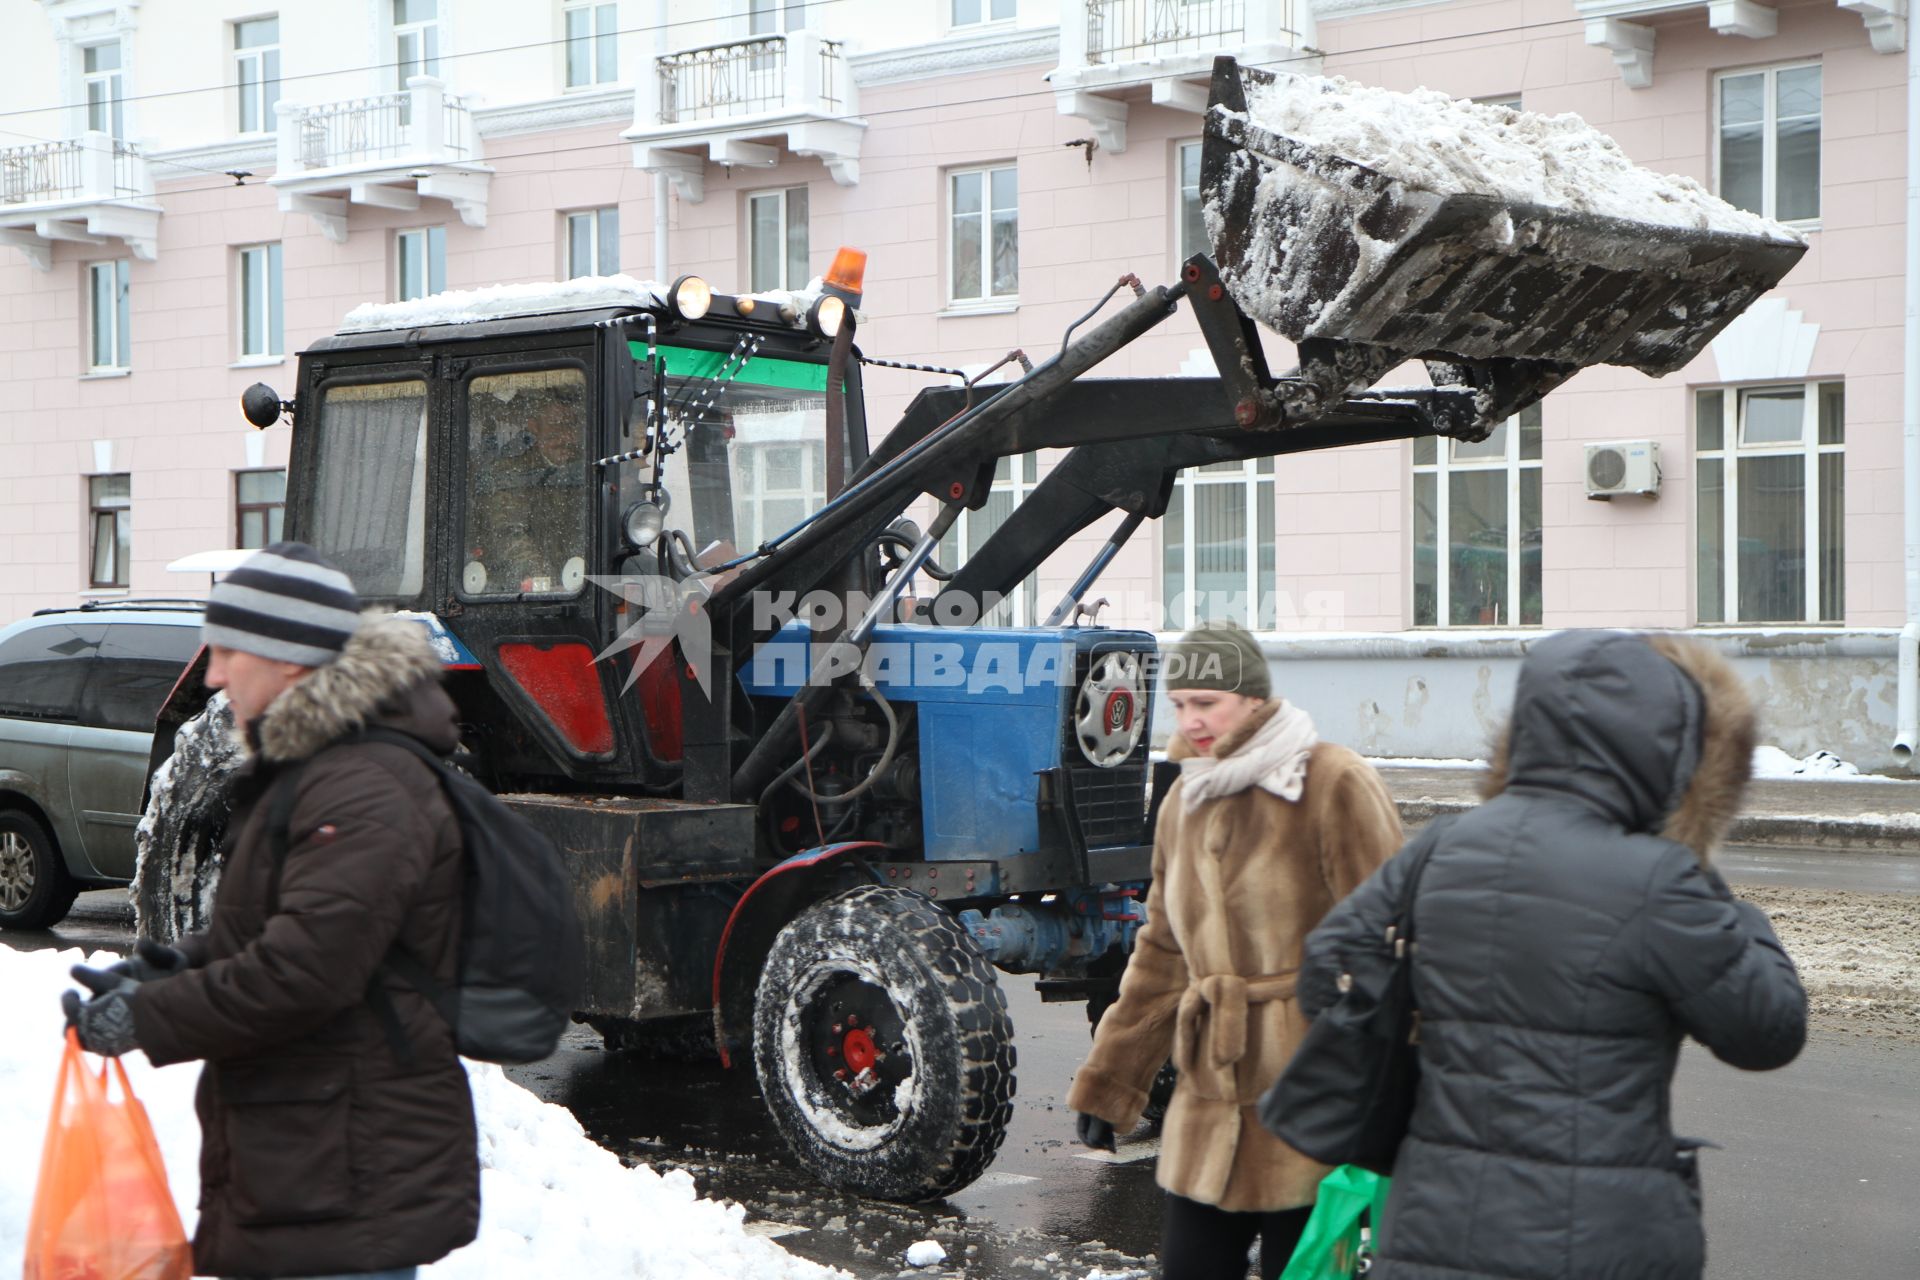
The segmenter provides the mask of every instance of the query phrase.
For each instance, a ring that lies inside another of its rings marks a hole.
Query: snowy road
[[[1920,1240],[1910,1228],[1911,1205],[1920,1170],[1920,897],[1913,893],[1920,860],[1769,853],[1728,857],[1728,873],[1771,913],[1805,969],[1816,1012],[1816,1037],[1800,1060],[1783,1072],[1751,1076],[1723,1067],[1696,1049],[1685,1054],[1674,1104],[1678,1129],[1722,1144],[1705,1160],[1712,1280],[1799,1280],[1807,1276],[1920,1275]],[[714,1065],[647,1064],[607,1054],[584,1029],[552,1061],[511,1074],[542,1097],[565,1104],[603,1145],[663,1168],[686,1168],[706,1193],[738,1200],[793,1252],[875,1279],[899,1275],[905,1247],[930,1236],[946,1246],[948,1261],[924,1274],[977,1277],[1151,1276],[1160,1218],[1149,1143],[1123,1144],[1116,1160],[1077,1149],[1060,1098],[1088,1043],[1080,1005],[1041,1005],[1025,980],[1005,983],[1020,1042],[1019,1094],[1007,1143],[989,1176],[942,1205],[907,1208],[858,1201],[828,1193],[793,1168],[765,1119],[749,1072],[724,1073]],[[93,894],[54,935],[9,936],[9,943],[126,947],[130,920],[111,894]]]

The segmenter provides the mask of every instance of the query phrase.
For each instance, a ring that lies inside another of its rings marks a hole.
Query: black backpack
[[[385,975],[396,976],[427,998],[453,1030],[457,1051],[470,1059],[505,1064],[530,1063],[550,1056],[571,1020],[584,982],[584,951],[568,872],[554,843],[465,772],[458,771],[412,735],[372,726],[337,743],[376,742],[406,749],[433,768],[459,824],[463,843],[463,895],[456,981],[451,988],[439,981],[420,958],[398,943],[387,953],[369,988],[368,999],[384,1026],[397,1058],[410,1064],[413,1055],[385,984]],[[299,770],[297,765],[277,777],[269,828],[274,858],[269,887],[269,915],[277,908],[279,879],[289,843],[289,826]]]

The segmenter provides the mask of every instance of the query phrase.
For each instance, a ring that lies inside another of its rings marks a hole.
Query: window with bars
[[[91,530],[90,585],[96,588],[126,587],[129,583],[131,526],[130,474],[122,473],[89,477],[90,524]]]
[[[280,54],[277,15],[232,23],[236,86],[238,93],[238,130],[243,133],[272,132],[276,127],[275,105],[280,95]]]
[[[89,367],[92,372],[115,372],[130,369],[130,262],[124,259],[89,264]]]
[[[274,243],[241,248],[238,252],[239,278],[238,284],[241,325],[241,357],[246,358],[283,355],[285,351],[282,298],[282,246]]]
[[[750,290],[756,291],[803,288],[810,278],[809,188],[802,186],[787,189],[753,194],[748,197],[748,245]]]
[[[998,460],[987,502],[978,510],[964,510],[942,538],[935,558],[943,569],[955,570],[977,552],[1037,486],[1037,453],[1030,452],[1013,459],[1002,457]],[[1037,575],[1031,575],[1010,594],[981,616],[981,626],[1033,626],[1039,624]]]
[[[950,172],[949,179],[950,237],[949,299],[960,304],[1012,300],[1018,296],[1018,195],[1016,167],[1006,166]]]
[[[399,231],[395,237],[396,298],[403,302],[443,292],[445,288],[445,230],[442,226]]]
[[[260,548],[282,540],[286,491],[286,473],[284,469],[235,472],[235,513],[236,547],[242,549]]]
[[[1716,82],[1717,168],[1719,196],[1735,206],[1785,222],[1810,223],[1819,219],[1821,204],[1821,66],[1817,63],[1719,75]]]
[[[1241,462],[1221,462],[1181,472],[1161,523],[1163,624],[1167,630],[1186,630],[1210,621],[1231,620],[1254,631],[1276,628],[1273,458],[1269,457]]]
[[[567,267],[568,278],[619,274],[620,269],[619,238],[619,212],[616,206],[567,214],[565,219]]]
[[[1211,252],[1203,217],[1200,190],[1200,163],[1202,144],[1197,141],[1176,144],[1176,195],[1177,259],[1182,262],[1196,254]]]
[[[1845,555],[1844,528],[1844,383],[1828,382],[1769,387],[1701,389],[1695,395],[1697,494],[1697,615],[1700,623],[1835,622],[1844,621]]]
[[[121,46],[117,40],[87,47],[81,52],[87,129],[105,132],[117,139],[126,139],[124,107],[125,93]]]
[[[618,79],[617,56],[618,6],[613,3],[592,3],[569,3],[562,6],[565,37],[566,87],[572,88],[615,83]]]
[[[1429,436],[1413,440],[1413,620],[1415,626],[1536,626],[1542,623],[1542,409],[1538,403],[1495,427],[1485,442],[1470,443]]]

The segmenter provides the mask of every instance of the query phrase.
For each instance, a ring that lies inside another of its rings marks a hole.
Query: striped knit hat
[[[359,624],[359,600],[349,577],[304,543],[282,541],[258,551],[214,585],[208,601],[202,635],[203,643],[309,667],[325,666],[337,657]]]

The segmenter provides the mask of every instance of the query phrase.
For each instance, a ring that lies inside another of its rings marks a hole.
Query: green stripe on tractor
[[[824,393],[827,386],[826,365],[760,356],[756,356],[745,364],[731,381],[760,386]],[[729,360],[728,353],[661,345],[655,349],[665,362],[669,377],[704,379],[720,377]],[[644,361],[647,349],[645,343],[629,341],[629,347],[634,358]]]

